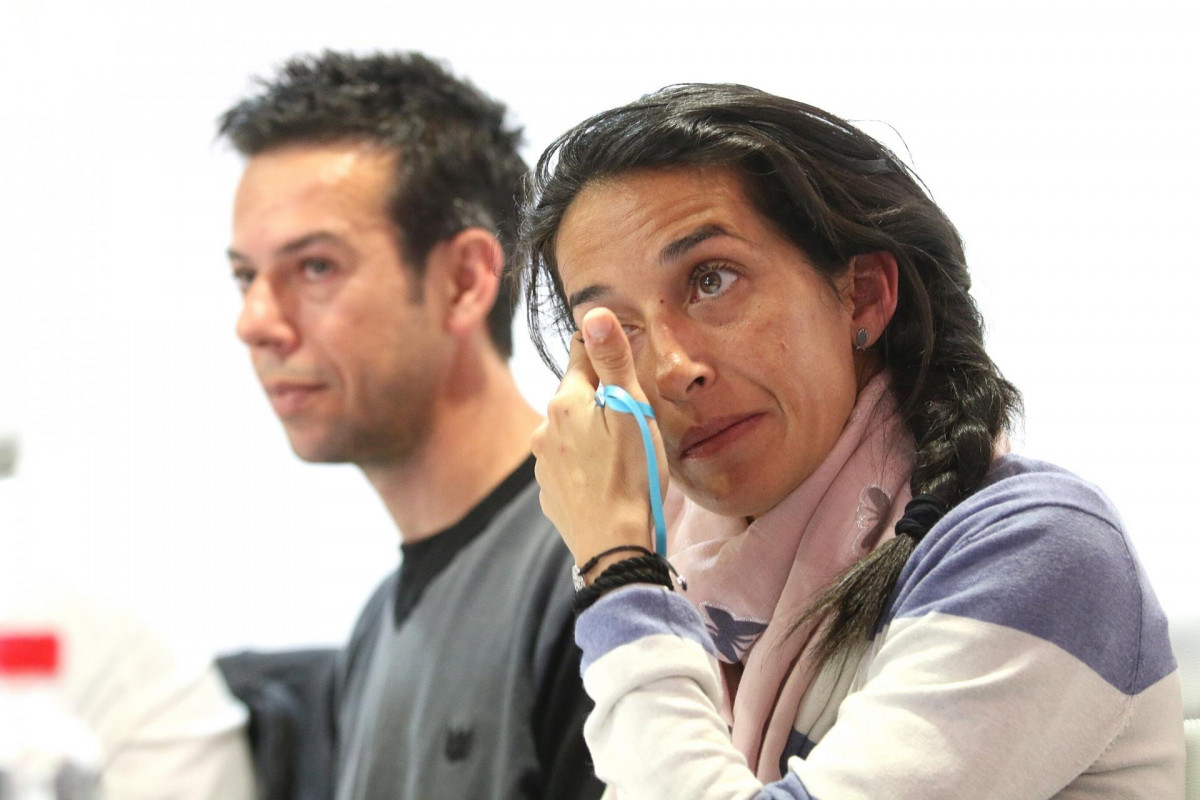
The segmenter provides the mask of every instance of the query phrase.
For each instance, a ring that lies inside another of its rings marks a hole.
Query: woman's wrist
[[[573,608],[576,614],[580,614],[608,592],[630,585],[645,584],[663,586],[674,591],[671,575],[674,571],[665,558],[646,550],[647,555],[636,555],[631,557],[627,554],[615,553],[604,558],[612,558],[616,561],[598,573],[594,579],[581,588],[577,589],[573,603]]]
[[[652,556],[653,552],[644,546],[638,545],[626,544],[613,546],[598,553],[585,561],[582,565],[576,564],[572,566],[572,579],[575,591],[579,591],[589,585],[594,578],[605,571],[608,567],[621,560],[639,555]]]
[[[590,585],[611,566],[619,562],[627,560],[636,556],[637,551],[633,550],[631,545],[631,550],[613,553],[592,559],[596,563],[586,573],[582,574],[582,580],[585,587]],[[636,547],[645,555],[652,555],[652,551],[642,547]]]
[[[574,557],[574,570],[576,589],[589,584],[608,567],[622,560],[639,555],[654,555],[646,510],[640,509],[633,513],[622,511],[618,513],[609,512],[606,516],[602,534],[594,523],[585,535],[563,535]]]

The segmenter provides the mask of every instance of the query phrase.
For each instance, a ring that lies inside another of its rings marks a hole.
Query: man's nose
[[[269,282],[260,276],[253,280],[243,295],[243,305],[236,324],[237,335],[250,349],[267,348],[286,352],[295,347],[297,340],[295,329],[288,320],[279,297]]]

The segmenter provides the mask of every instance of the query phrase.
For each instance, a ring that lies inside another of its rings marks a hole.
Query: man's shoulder
[[[452,624],[460,628],[468,616],[476,624],[495,626],[502,620],[504,629],[518,638],[540,640],[571,624],[570,604],[573,593],[570,576],[572,558],[555,529],[541,511],[537,484],[531,482],[495,513],[482,531],[461,547],[421,592],[420,599],[410,614],[422,618],[421,629],[437,630]],[[394,570],[382,579],[360,612],[346,649],[346,669],[353,671],[357,662],[365,658],[392,624],[393,608],[403,570]]]
[[[537,483],[531,482],[495,513],[482,531],[465,544],[422,592],[420,606],[426,614],[444,615],[450,606],[460,607],[480,603],[498,612],[503,608],[515,614],[519,608],[532,617],[563,616],[559,612],[569,608],[573,590],[570,579],[571,555],[552,524],[541,511]],[[394,569],[382,579],[361,610],[350,639],[348,650],[354,654],[377,637],[387,624],[402,575],[402,569]]]
[[[396,586],[399,576],[399,569],[393,569],[379,583],[359,613],[346,646],[342,652],[340,670],[344,672],[352,671],[356,660],[360,657],[366,643],[375,640],[386,620],[386,610],[390,608],[396,591]]]
[[[549,569],[563,568],[569,570],[572,561],[570,554],[554,526],[545,516],[540,505],[539,488],[536,482],[531,482],[497,513],[477,540],[484,548],[495,551],[493,555],[507,554],[510,558],[543,565]]]

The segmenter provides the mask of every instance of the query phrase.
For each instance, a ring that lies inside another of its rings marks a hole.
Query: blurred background
[[[7,0],[0,4],[0,438],[20,440],[15,474],[0,481],[0,563],[8,570],[36,570],[128,604],[201,651],[339,643],[375,582],[397,563],[397,535],[373,492],[355,468],[305,465],[293,456],[232,331],[239,300],[224,257],[240,160],[214,138],[214,118],[278,63],[297,51],[417,49],[439,58],[508,105],[525,130],[530,161],[563,129],[590,114],[672,82],[739,81],[818,105],[860,124],[910,161],[965,238],[994,358],[1025,394],[1028,415],[1015,449],[1066,466],[1101,486],[1119,507],[1161,598],[1173,608],[1198,603],[1193,585],[1200,529],[1187,506],[1198,499],[1195,355],[1200,260],[1194,241],[1200,202],[1200,72],[1193,63],[1200,18],[1193,2],[828,3],[494,2],[381,3],[244,0],[185,4],[145,0],[103,3]],[[555,383],[527,345],[521,320],[515,368],[528,396],[542,408]]]

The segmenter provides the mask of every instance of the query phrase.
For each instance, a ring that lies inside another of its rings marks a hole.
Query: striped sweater
[[[579,617],[575,635],[583,651],[584,685],[597,704],[584,730],[598,773],[624,800],[682,798],[697,800],[911,798],[1139,798],[1171,800],[1184,797],[1181,693],[1165,619],[1115,510],[1097,489],[1059,468],[1015,456],[999,459],[984,487],[953,509],[921,542],[901,575],[882,627],[861,654],[818,675],[801,705],[779,782],[759,783],[731,742],[719,712],[721,686],[714,646],[700,616],[685,598],[662,587],[632,586],[609,594]]]

